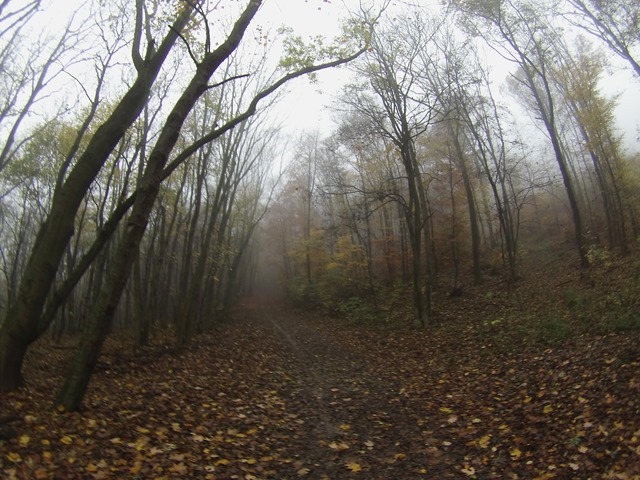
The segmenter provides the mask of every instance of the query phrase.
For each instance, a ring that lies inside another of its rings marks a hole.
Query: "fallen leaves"
[[[482,437],[478,440],[478,446],[480,446],[480,448],[486,449],[490,446],[491,435],[489,434]]]
[[[328,447],[332,449],[340,451],[349,449],[349,445],[347,443],[343,442],[338,442],[334,441],[330,443],[329,442]]]
[[[346,462],[345,465],[348,470],[354,473],[357,473],[362,471],[362,468],[360,464],[356,462]]]
[[[155,478],[250,479],[281,478],[514,478],[549,479],[572,478],[632,478],[639,475],[640,436],[638,412],[640,393],[640,359],[633,338],[611,336],[581,339],[563,349],[533,348],[519,352],[492,351],[472,329],[454,339],[446,330],[380,332],[373,328],[314,321],[282,313],[281,325],[298,349],[258,316],[226,327],[182,355],[159,355],[153,349],[128,358],[119,351],[107,360],[112,373],[96,375],[84,413],[47,413],[56,376],[48,375],[32,380],[33,388],[9,394],[5,403],[20,415],[16,438],[0,444],[0,475],[4,478],[68,479]]]
[[[521,450],[520,449],[516,447],[517,448],[514,448],[509,451],[510,457],[514,460],[516,460],[520,458],[522,454]]]
[[[13,452],[9,452],[11,453],[6,454],[6,458],[9,462],[13,463],[17,463],[22,461],[20,454]]]

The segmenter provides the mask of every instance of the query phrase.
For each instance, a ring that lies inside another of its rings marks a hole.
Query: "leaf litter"
[[[178,352],[160,339],[154,346],[135,351],[117,338],[111,339],[80,413],[61,413],[51,409],[52,396],[63,377],[71,351],[43,343],[27,359],[28,387],[1,396],[0,414],[16,415],[16,437],[0,442],[0,477],[11,479],[199,478],[206,479],[390,479],[429,479],[466,478],[491,479],[640,478],[640,354],[637,334],[580,335],[558,347],[536,342],[504,347],[485,331],[462,322],[425,330],[344,324],[318,315],[282,309],[246,306],[235,313],[235,320],[200,338],[188,349]]]

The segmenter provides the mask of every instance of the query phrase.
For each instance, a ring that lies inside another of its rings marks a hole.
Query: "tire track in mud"
[[[452,452],[445,453],[435,445],[438,443],[425,423],[425,413],[419,404],[401,394],[402,379],[389,377],[376,369],[375,351],[353,351],[340,335],[344,334],[319,325],[312,324],[310,319],[282,311],[263,311],[257,316],[281,341],[288,354],[289,372],[295,385],[287,402],[287,408],[296,413],[302,421],[297,456],[305,478],[330,479],[353,478],[357,475],[369,479],[433,479],[460,478],[453,466]]]

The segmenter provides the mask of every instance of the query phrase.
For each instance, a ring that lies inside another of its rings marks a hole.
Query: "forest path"
[[[380,352],[374,349],[369,349],[351,336],[358,333],[319,322],[319,319],[282,310],[255,312],[259,322],[268,322],[289,352],[289,371],[295,381],[296,386],[287,399],[288,407],[297,412],[304,423],[300,422],[303,438],[297,449],[300,460],[304,464],[299,471],[313,478],[349,478],[360,472],[369,479],[414,478],[459,478],[459,474],[452,474],[455,454],[441,450],[442,443],[436,439],[428,428],[425,409],[403,393],[403,379],[378,369]]]

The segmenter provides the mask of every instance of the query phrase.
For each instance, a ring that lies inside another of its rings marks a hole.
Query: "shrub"
[[[563,317],[558,314],[551,314],[541,319],[536,326],[536,334],[538,339],[544,342],[547,342],[555,344],[561,343],[571,336],[573,332],[571,327],[564,317]]]

